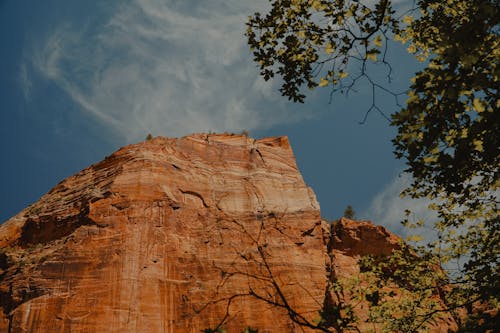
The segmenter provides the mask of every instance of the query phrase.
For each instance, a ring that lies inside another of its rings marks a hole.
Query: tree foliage
[[[464,299],[485,301],[498,308],[500,289],[500,220],[498,215],[499,193],[500,138],[499,96],[498,92],[499,80],[500,40],[498,35],[500,18],[499,3],[492,1],[421,1],[422,14],[406,30],[402,38],[413,43],[420,54],[428,57],[428,65],[413,78],[406,107],[393,116],[393,125],[398,128],[398,134],[394,140],[396,156],[407,160],[408,170],[414,176],[414,184],[405,192],[413,197],[428,197],[436,201],[431,207],[438,212],[440,219],[436,226],[442,238],[435,248],[441,251],[444,243],[447,259],[458,259],[464,255],[469,257],[460,275],[461,287]]]
[[[389,91],[369,77],[369,65],[384,63],[390,76],[392,69],[388,55],[389,40],[399,41],[425,66],[411,80],[406,103],[399,111],[393,114],[391,123],[398,131],[393,141],[397,157],[405,160],[414,181],[403,193],[414,198],[426,197],[432,200],[430,208],[436,211],[439,217],[434,226],[439,240],[420,248],[422,256],[432,256],[441,265],[450,265],[451,260],[458,262],[457,269],[449,277],[449,312],[459,307],[470,310],[472,304],[493,308],[489,315],[466,325],[497,325],[500,289],[500,219],[498,214],[500,178],[499,172],[500,158],[499,70],[500,54],[500,3],[496,0],[421,0],[413,2],[414,7],[404,13],[396,13],[390,0],[365,1],[341,0],[272,0],[270,11],[264,15],[257,13],[249,17],[247,35],[250,48],[265,80],[278,76],[281,80],[281,94],[291,100],[302,103],[305,99],[304,88],[329,87],[333,93],[354,87],[360,79],[366,79],[373,85]]]
[[[264,17],[257,13],[249,19],[247,32],[248,42],[253,52],[255,61],[259,63],[262,75],[266,81],[278,74],[284,80],[280,90],[283,95],[296,102],[303,102],[306,96],[301,90],[303,85],[312,88],[332,85],[339,89],[352,84],[347,79],[354,81],[365,75],[367,61],[377,61],[378,54],[382,53],[382,61],[385,61],[386,46],[382,45],[391,31],[399,32],[399,21],[395,17],[390,0],[377,1],[373,9],[359,1],[329,0],[320,1],[290,0],[277,0],[272,3],[272,10]],[[354,61],[361,63],[362,71],[355,77],[349,75],[349,64]]]
[[[359,263],[363,278],[368,282],[368,288],[355,291],[368,301],[369,313],[369,321],[379,325],[377,332],[428,332],[432,325],[439,321],[446,322],[455,317],[453,313],[448,313],[456,309],[450,307],[449,300],[445,297],[444,292],[448,286],[449,281],[444,271],[440,269],[438,259],[434,256],[418,256],[414,249],[403,243],[400,248],[395,250],[391,256],[378,258],[370,256],[362,257]]]

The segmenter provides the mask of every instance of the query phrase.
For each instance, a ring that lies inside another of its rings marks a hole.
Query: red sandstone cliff
[[[265,333],[295,330],[285,311],[263,303],[249,292],[266,297],[275,294],[268,282],[269,273],[261,258],[262,253],[289,302],[301,314],[310,320],[321,307],[326,285],[325,267],[326,255],[322,232],[319,207],[314,194],[305,184],[297,168],[287,137],[256,140],[240,135],[193,135],[179,139],[158,138],[123,148],[104,160],[63,181],[38,201],[0,226],[0,275],[0,332],[200,332],[203,328],[216,327],[223,319],[230,332],[237,332],[249,324]]]
[[[258,328],[260,333],[303,331],[291,320],[287,309],[271,303],[281,304],[284,298],[299,320],[314,321],[323,305],[332,271],[339,276],[358,272],[357,260],[361,254],[387,254],[396,246],[398,239],[384,229],[367,222],[356,222],[343,219],[332,227],[321,221],[319,207],[314,194],[305,184],[297,168],[291,148],[286,137],[256,140],[240,135],[212,135],[200,134],[177,139],[159,138],[122,148],[104,160],[63,181],[38,201],[0,226],[0,332],[196,332],[222,324],[230,332],[239,332],[246,326]]]

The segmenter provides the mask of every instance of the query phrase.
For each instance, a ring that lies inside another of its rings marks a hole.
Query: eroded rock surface
[[[298,326],[290,320],[290,308],[297,320],[315,321],[324,304],[334,303],[333,282],[359,274],[358,259],[365,254],[386,255],[398,247],[399,238],[372,222],[343,219],[331,225],[322,220],[314,193],[305,184],[297,168],[287,137],[255,140],[242,135],[217,135],[197,134],[178,139],[158,138],[122,148],[104,160],[61,182],[38,201],[0,226],[0,332],[100,332],[199,332],[207,328],[225,327],[229,333],[241,332],[247,325],[264,332],[312,332],[306,328]],[[366,308],[359,301],[355,313],[361,320],[359,328],[362,332],[368,329]],[[444,332],[455,324],[449,319],[436,324],[432,332]],[[350,291],[346,289],[344,301],[349,301]]]
[[[221,324],[231,332],[237,332],[249,325],[263,332],[288,332],[298,330],[290,320],[285,310],[266,303],[276,297],[275,282],[296,311],[311,321],[321,308],[327,283],[325,268],[328,259],[318,203],[313,192],[305,184],[297,168],[287,137],[255,140],[242,135],[212,135],[200,134],[177,139],[159,138],[122,148],[104,160],[61,182],[38,201],[0,226],[0,332],[197,332]]]

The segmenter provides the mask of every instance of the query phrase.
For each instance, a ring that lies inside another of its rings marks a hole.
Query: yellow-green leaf
[[[412,24],[413,20],[413,17],[411,16],[406,15],[403,17],[403,21],[404,23],[409,25]]]
[[[419,242],[423,240],[424,239],[423,236],[419,235],[409,235],[411,236],[407,236],[406,239],[409,242]]]
[[[413,44],[411,44],[407,49],[408,52],[412,54],[417,52],[417,49],[415,45]]]
[[[323,78],[321,78],[319,84],[317,84],[321,87],[324,87],[328,85],[329,83],[329,81],[327,79]]]
[[[326,46],[325,51],[327,54],[330,54],[334,52],[334,48],[332,44],[330,43],[329,42]]]
[[[437,62],[435,61],[431,61],[428,66],[431,69],[441,69],[443,66]]]
[[[320,0],[313,0],[311,4],[311,7],[316,10],[319,11],[323,9],[324,9],[324,5],[322,5]]]
[[[480,152],[483,152],[484,150],[483,145],[483,141],[481,140],[474,140],[473,143],[474,145],[474,149]]]
[[[377,54],[373,52],[370,52],[366,54],[367,59],[372,60],[370,61],[376,62],[377,58]]]
[[[479,113],[483,112],[485,111],[485,107],[481,100],[477,98],[474,98],[473,102],[473,106],[475,110]]]
[[[345,78],[349,75],[348,72],[339,71],[338,73],[338,77],[341,79]]]
[[[430,156],[424,157],[423,159],[424,163],[432,163],[437,161],[438,160],[438,156],[436,155],[432,155]]]
[[[378,35],[374,40],[373,42],[375,46],[380,47],[382,46],[382,36],[380,35]]]
[[[406,101],[406,104],[408,104],[418,101],[419,99],[418,95],[413,94],[409,94],[408,93],[409,97]]]

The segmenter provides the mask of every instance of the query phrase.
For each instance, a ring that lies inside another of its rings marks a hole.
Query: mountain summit
[[[306,186],[299,172],[288,139],[279,137],[255,140],[244,135],[216,134],[194,134],[178,139],[159,137],[122,148],[102,161],[64,180],[36,202],[0,226],[0,332],[199,332],[207,328],[225,327],[229,332],[240,332],[248,325],[262,332],[288,332],[302,330],[289,316],[313,322],[331,296],[329,282],[333,273],[350,274],[356,271],[359,254],[387,254],[397,246],[398,238],[385,230],[370,223],[343,219],[332,227],[321,219],[319,205],[312,190]]]

